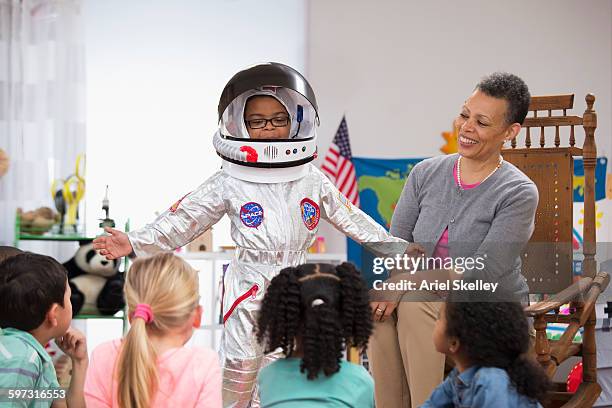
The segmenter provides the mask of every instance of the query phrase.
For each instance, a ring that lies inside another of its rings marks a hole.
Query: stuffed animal
[[[125,303],[123,294],[124,278],[123,273],[118,271],[119,264],[118,260],[109,261],[93,249],[92,241],[83,241],[73,258],[63,264],[68,272],[69,281],[72,292],[71,300],[73,307],[73,316],[79,313],[86,314],[92,314],[113,315],[125,307]]]

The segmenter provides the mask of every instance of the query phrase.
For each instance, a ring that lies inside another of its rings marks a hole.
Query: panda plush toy
[[[73,307],[73,315],[80,314],[90,314],[113,315],[125,307],[123,291],[124,279],[123,273],[119,272],[119,264],[118,260],[109,261],[95,250],[91,241],[80,242],[80,246],[73,258],[66,262],[64,266],[67,270],[72,293],[71,300]]]

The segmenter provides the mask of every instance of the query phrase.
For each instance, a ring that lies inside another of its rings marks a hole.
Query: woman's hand
[[[373,316],[373,320],[383,322],[391,315],[397,306],[399,302],[381,301],[371,301],[370,304],[372,310]]]
[[[129,240],[127,234],[109,227],[104,227],[104,231],[111,235],[105,235],[97,237],[93,242],[94,249],[99,250],[100,254],[106,257],[107,260],[112,260],[129,255],[134,251]]]

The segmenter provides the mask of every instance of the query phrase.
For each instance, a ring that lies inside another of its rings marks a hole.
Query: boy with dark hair
[[[0,263],[0,388],[10,393],[2,400],[12,402],[11,406],[62,407],[85,407],[83,387],[88,361],[85,337],[82,333],[69,327],[72,319],[71,293],[65,268],[51,257],[29,253],[22,253],[9,257]],[[43,348],[51,339],[55,339],[59,348],[71,358],[73,366],[70,386],[65,395],[66,402],[51,399],[63,396],[59,386],[51,358]],[[18,398],[14,398],[16,394],[11,395],[10,390],[33,390]]]
[[[2,263],[5,259],[21,253],[24,252],[17,248],[8,246],[0,246],[0,263]]]

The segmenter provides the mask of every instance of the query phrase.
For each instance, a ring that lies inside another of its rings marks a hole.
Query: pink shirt
[[[207,348],[198,346],[184,347],[169,350],[158,357],[158,366],[159,386],[151,407],[176,407],[184,408],[189,407],[216,408],[222,406],[221,382],[221,373],[218,356],[215,352]],[[94,349],[90,360],[85,383],[85,399],[88,408],[109,407],[118,407],[117,398],[117,377],[114,373],[115,365],[119,355],[121,340],[114,340],[102,344]]]
[[[448,234],[448,226],[444,231],[435,248],[432,257],[444,259],[449,257]],[[476,187],[481,183],[469,184],[464,184],[462,181],[461,186],[464,190]],[[459,185],[459,182],[457,174],[457,167],[456,162],[453,168],[453,176],[457,185]]]

